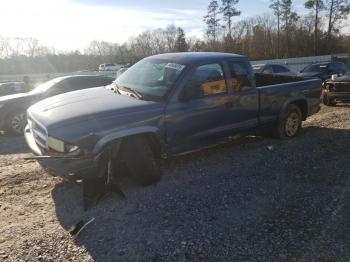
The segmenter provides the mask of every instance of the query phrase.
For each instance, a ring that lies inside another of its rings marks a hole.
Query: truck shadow
[[[88,221],[91,217],[96,220],[82,232],[75,241],[77,245],[84,246],[95,261],[109,261],[170,260],[169,255],[175,260],[210,260],[215,257],[225,257],[229,260],[277,260],[303,259],[307,261],[322,258],[327,260],[328,255],[326,247],[331,243],[333,249],[350,255],[350,231],[343,228],[350,225],[347,218],[350,214],[350,189],[349,172],[350,168],[349,153],[350,130],[325,128],[312,126],[304,128],[297,139],[280,141],[281,140],[254,138],[246,138],[237,142],[168,160],[164,164],[164,177],[159,184],[144,188],[135,188],[128,193],[128,199],[122,200],[116,196],[109,197],[85,213],[82,207],[81,186],[62,182],[56,185],[52,193],[58,220],[65,229],[81,220]],[[267,149],[272,144],[273,150]]]
[[[0,154],[12,154],[29,153],[30,151],[25,141],[25,140],[24,136],[13,136],[0,134]]]

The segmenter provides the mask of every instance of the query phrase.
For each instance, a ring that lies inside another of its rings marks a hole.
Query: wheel
[[[289,104],[291,105],[288,105],[285,111],[280,118],[275,129],[275,137],[282,138],[291,138],[296,136],[299,132],[301,127],[302,121],[302,116],[301,111],[299,107],[293,104]]]
[[[322,100],[322,101],[324,105],[329,106],[335,106],[336,104],[335,100],[334,99],[330,99],[325,93]]]
[[[9,116],[7,119],[6,127],[6,131],[10,133],[19,135],[23,134],[27,121],[26,114],[23,112],[18,112],[10,115]]]
[[[126,197],[124,193],[120,188],[116,180],[114,166],[114,160],[112,156],[111,151],[108,151],[100,157],[99,162],[98,172],[95,177],[91,177],[83,179],[83,197],[84,209],[86,210],[94,205],[109,192],[114,192],[120,194],[124,198]]]
[[[147,139],[141,136],[134,136],[129,138],[128,138],[123,142],[121,150],[123,159],[130,174],[135,181],[139,184],[145,186],[153,184],[159,181],[161,177],[160,160],[155,154],[147,140]]]

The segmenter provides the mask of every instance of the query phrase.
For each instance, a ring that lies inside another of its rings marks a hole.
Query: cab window
[[[193,98],[198,98],[212,96],[227,93],[227,88],[224,75],[223,70],[220,64],[208,64],[197,67],[186,84],[185,89],[188,97]]]
[[[238,61],[230,61],[229,64],[230,71],[232,82],[232,88],[234,93],[250,90],[253,86],[252,81],[253,77],[252,72],[246,63]]]
[[[289,70],[283,66],[277,65],[272,65],[273,69],[274,72],[277,73],[284,73],[289,72]]]

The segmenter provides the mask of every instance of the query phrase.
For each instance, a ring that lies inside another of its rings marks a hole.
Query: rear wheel
[[[285,111],[280,118],[275,129],[275,136],[279,138],[291,138],[296,136],[299,132],[301,127],[302,121],[302,115],[300,110],[299,107],[293,104],[289,104],[291,105],[288,105]]]
[[[19,112],[11,114],[8,116],[6,126],[6,131],[10,133],[19,135],[23,134],[26,124],[27,120],[26,118],[26,114],[23,112]]]

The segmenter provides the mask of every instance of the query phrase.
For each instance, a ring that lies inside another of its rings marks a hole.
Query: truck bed
[[[304,78],[295,76],[291,76],[277,75],[272,74],[256,73],[255,76],[256,82],[256,86],[259,87],[273,85],[281,84],[285,83],[294,82],[304,81],[306,79]]]
[[[293,100],[305,101],[305,113],[303,116],[304,120],[308,116],[314,114],[319,110],[320,98],[320,94],[322,82],[320,79],[306,79],[298,77],[284,76],[276,76],[257,74],[256,81],[260,83],[256,85],[259,93],[259,109],[260,107],[259,122],[262,125],[267,124],[277,120],[282,109],[285,105]],[[300,102],[302,107],[303,106],[302,102]]]

